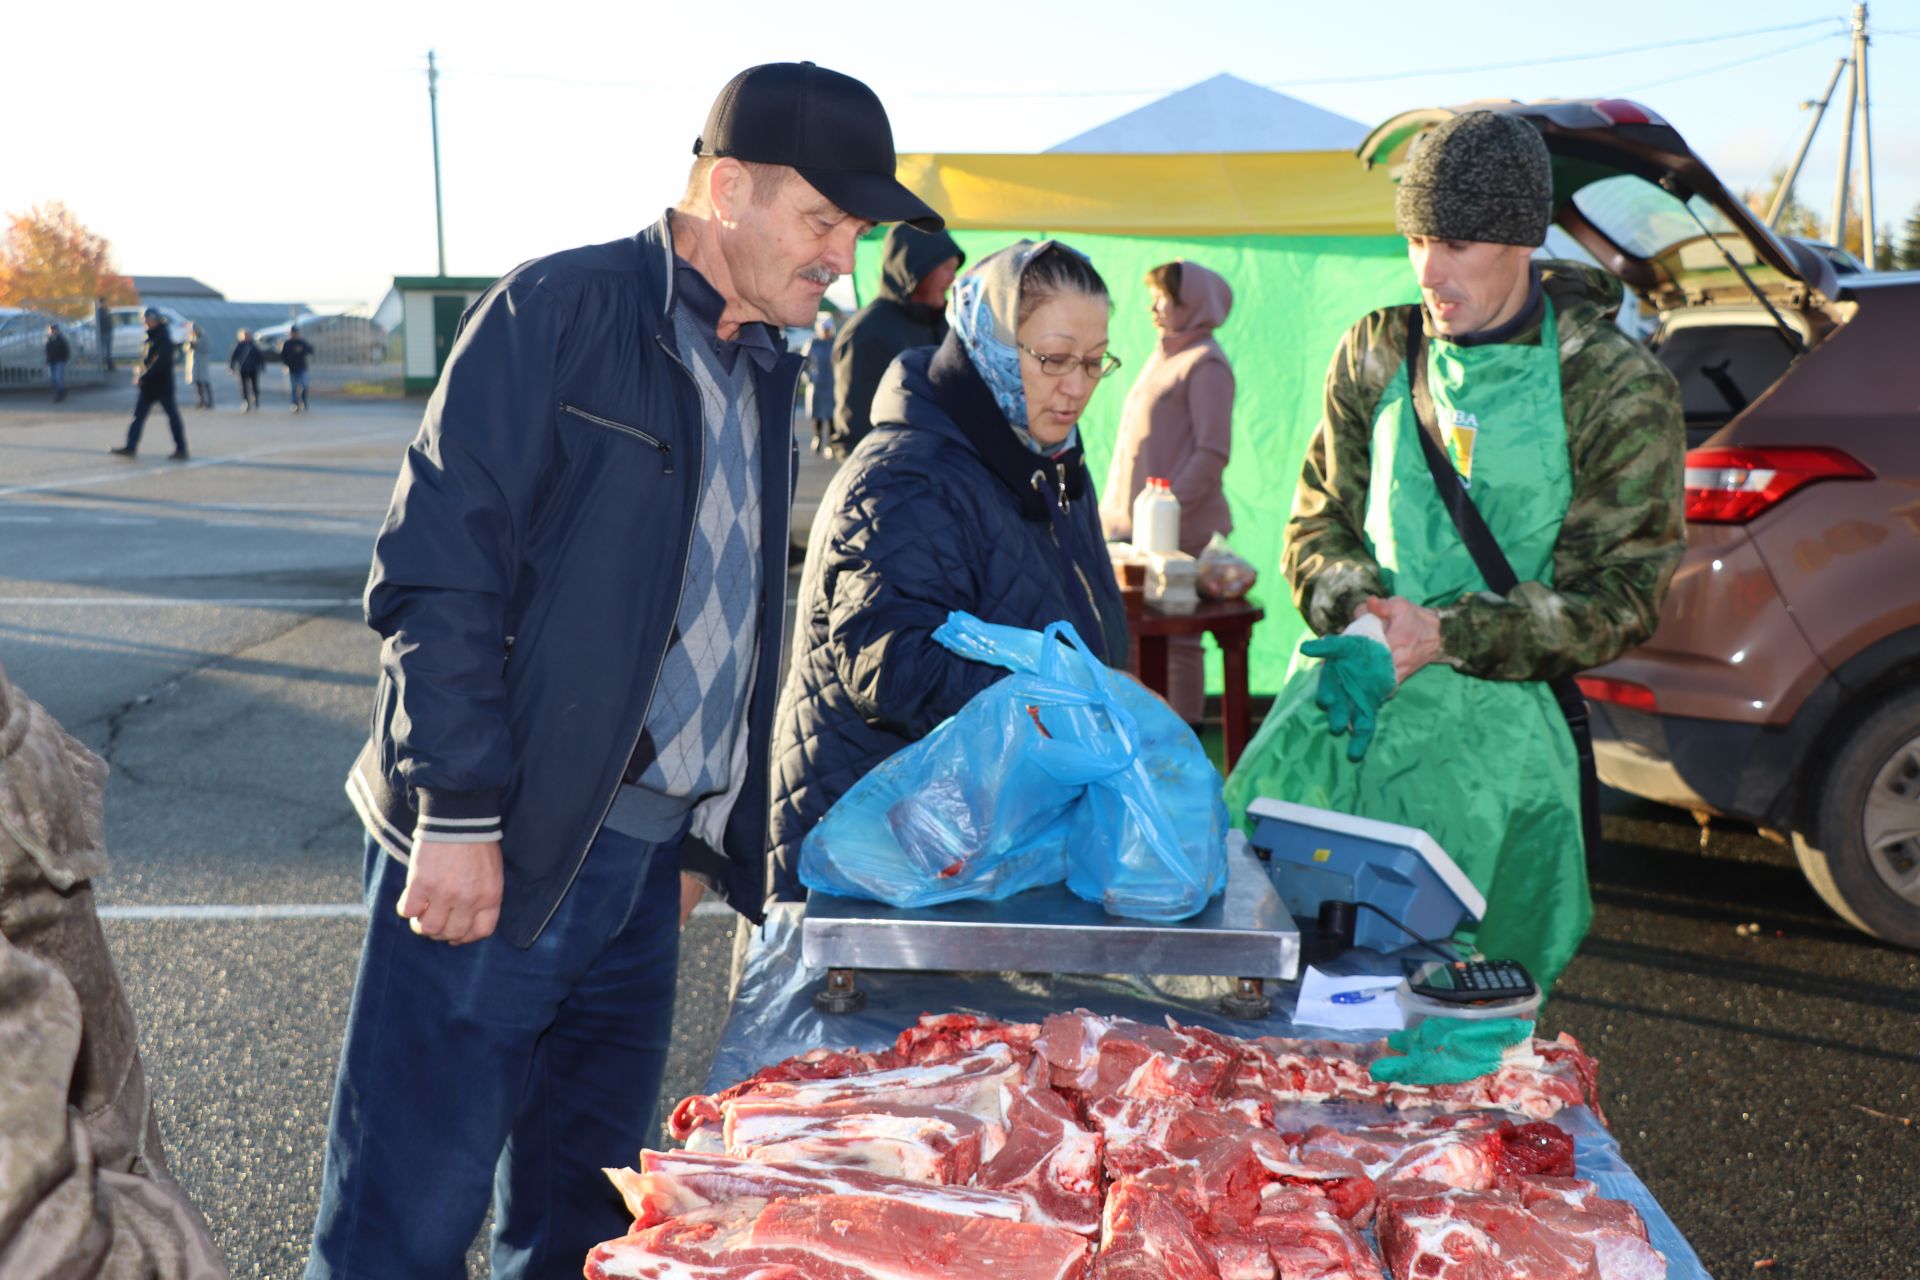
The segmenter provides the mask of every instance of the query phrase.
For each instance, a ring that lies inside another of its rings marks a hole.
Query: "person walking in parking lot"
[[[211,377],[213,365],[208,339],[203,329],[196,323],[190,327],[186,361],[187,377],[196,394],[196,407],[210,409],[215,407]]]
[[[135,379],[138,390],[136,408],[124,445],[109,451],[115,455],[132,458],[136,454],[146,418],[152,407],[158,403],[167,416],[175,447],[170,460],[185,461],[189,456],[183,422],[175,401],[174,368],[176,350],[163,315],[150,307],[142,314],[147,329],[141,367]]]
[[[55,403],[66,399],[66,368],[70,358],[70,345],[57,324],[49,324],[46,329],[45,356]]]
[[[237,332],[235,345],[229,359],[229,367],[238,378],[243,404],[243,414],[259,410],[259,374],[263,358],[249,330],[242,329]]]
[[[868,86],[810,63],[777,63],[743,71],[714,100],[680,204],[638,235],[524,263],[471,306],[395,487],[366,592],[368,622],[385,638],[370,738],[346,785],[367,832],[363,866],[369,917],[336,1087],[308,1280],[457,1277],[492,1196],[494,1280],[579,1276],[587,1251],[633,1223],[602,1174],[649,1141],[670,1036],[680,927],[708,888],[752,920],[764,911],[769,759],[785,610],[798,356],[786,353],[782,326],[806,326],[872,224],[908,217],[939,227],[940,217],[896,181],[890,125]]]
[[[309,372],[308,364],[314,353],[314,347],[304,339],[299,326],[292,326],[281,348],[281,356],[287,372],[292,412],[298,413],[308,411]]]
[[[94,316],[100,355],[108,372],[114,371],[115,367],[113,356],[113,324],[111,311],[104,295],[97,295]]]
[[[1424,303],[1373,311],[1347,332],[1328,372],[1322,421],[1309,445],[1282,556],[1297,606],[1315,634],[1300,647],[1270,714],[1227,783],[1234,812],[1262,795],[1420,828],[1431,835],[1487,899],[1473,944],[1490,958],[1519,960],[1547,992],[1574,954],[1592,919],[1585,853],[1598,839],[1597,786],[1576,673],[1610,661],[1651,634],[1684,545],[1684,432],[1679,387],[1660,361],[1611,323],[1622,290],[1605,272],[1567,262],[1533,262],[1550,223],[1554,186],[1548,150],[1534,125],[1514,115],[1480,109],[1449,118],[1414,145],[1397,193],[1397,213]]]

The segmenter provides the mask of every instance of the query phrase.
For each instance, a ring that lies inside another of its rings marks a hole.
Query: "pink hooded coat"
[[[1222,474],[1229,460],[1235,383],[1231,367],[1212,333],[1226,321],[1234,299],[1226,279],[1206,268],[1183,260],[1175,331],[1165,334],[1128,392],[1110,470],[1102,492],[1101,514],[1108,539],[1130,540],[1132,502],[1150,476],[1166,477],[1181,505],[1181,550],[1197,555],[1214,532],[1228,532],[1234,524],[1222,487]]]

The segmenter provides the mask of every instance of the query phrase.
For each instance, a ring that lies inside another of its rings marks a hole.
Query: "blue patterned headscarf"
[[[982,260],[957,281],[948,307],[948,318],[971,362],[981,376],[1017,437],[1033,452],[1050,455],[1067,449],[1077,442],[1077,426],[1064,442],[1049,447],[1031,437],[1017,339],[1021,278],[1028,264],[1047,250],[1056,246],[1071,253],[1079,252],[1057,241],[1021,240]]]

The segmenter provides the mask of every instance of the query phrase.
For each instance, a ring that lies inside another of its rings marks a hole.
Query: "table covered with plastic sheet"
[[[969,1012],[1011,1021],[1041,1021],[1049,1014],[1077,1009],[1159,1024],[1168,1016],[1237,1037],[1294,1036],[1349,1041],[1376,1039],[1387,1032],[1329,1031],[1292,1023],[1293,987],[1274,985],[1274,1013],[1256,1021],[1221,1016],[1214,1006],[1233,986],[1229,979],[1105,977],[1038,974],[861,971],[858,980],[867,1002],[860,1012],[827,1015],[816,1009],[812,996],[826,985],[826,971],[806,968],[801,959],[802,909],[793,903],[774,906],[765,924],[751,930],[738,986],[717,1047],[705,1090],[714,1093],[777,1061],[821,1047],[877,1050],[886,1047],[923,1013]],[[1552,1120],[1574,1137],[1577,1172],[1609,1197],[1630,1202],[1644,1219],[1652,1245],[1668,1258],[1668,1280],[1708,1280],[1708,1274],[1685,1238],[1623,1158],[1617,1141],[1587,1106],[1560,1111]]]

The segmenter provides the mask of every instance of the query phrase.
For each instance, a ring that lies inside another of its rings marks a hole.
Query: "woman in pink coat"
[[[1118,438],[1100,508],[1109,540],[1132,539],[1131,504],[1150,476],[1166,477],[1181,506],[1180,550],[1197,556],[1214,533],[1231,531],[1232,516],[1222,488],[1222,474],[1229,460],[1235,383],[1230,364],[1212,334],[1225,322],[1232,305],[1232,290],[1220,274],[1185,260],[1160,265],[1147,274],[1155,326],[1161,333],[1159,345],[1135,381],[1124,404]],[[1200,720],[1204,703],[1202,652],[1198,636],[1169,642],[1169,703],[1192,724]]]

